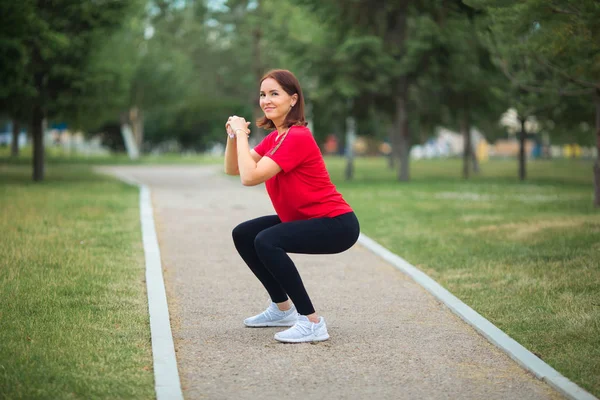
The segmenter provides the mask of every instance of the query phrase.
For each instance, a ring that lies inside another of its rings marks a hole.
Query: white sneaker
[[[299,315],[297,323],[291,328],[275,334],[274,338],[279,341],[289,343],[312,342],[324,341],[330,338],[329,337],[325,321],[323,317],[320,317],[319,323],[313,323],[305,315]]]
[[[298,314],[294,305],[287,311],[281,311],[275,303],[271,302],[268,308],[263,312],[257,315],[244,320],[244,324],[249,327],[271,327],[292,326],[297,322]]]

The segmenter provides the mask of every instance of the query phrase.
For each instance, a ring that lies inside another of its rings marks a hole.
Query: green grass
[[[130,160],[125,153],[116,153],[108,155],[87,155],[79,153],[70,153],[59,147],[47,147],[45,153],[46,161],[48,165],[62,165],[66,164],[85,165],[146,165],[183,164],[207,164],[222,163],[223,158],[202,154],[189,154],[169,153],[158,155],[142,155],[138,160]],[[10,148],[0,146],[0,164],[15,165],[32,165],[32,150],[29,146],[20,150],[19,157],[13,159],[10,155]]]
[[[347,183],[343,178],[344,160],[331,158],[326,160],[333,180],[357,213],[364,233],[425,272],[501,329],[563,374],[597,396],[600,395],[600,210],[593,209],[592,162],[573,160],[537,161],[528,163],[528,181],[518,182],[516,161],[491,161],[482,165],[482,174],[468,181],[461,179],[461,160],[416,161],[411,163],[411,182],[402,183],[395,180],[395,172],[389,170],[384,159],[357,159],[355,180]]]
[[[151,346],[144,277],[144,259],[141,238],[137,188],[127,186],[112,179],[92,174],[89,167],[48,165],[46,181],[35,184],[31,182],[31,167],[0,164],[0,266],[0,398],[54,399],[81,398],[154,398]]]

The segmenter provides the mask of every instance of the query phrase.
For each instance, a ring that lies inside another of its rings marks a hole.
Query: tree
[[[78,112],[79,121],[87,130],[94,131],[102,130],[105,134],[112,131],[119,136],[131,132],[135,147],[141,151],[145,138],[146,117],[161,114],[157,119],[165,119],[165,114],[172,114],[183,102],[188,100],[187,96],[193,86],[189,84],[193,73],[192,63],[188,50],[182,43],[189,38],[192,4],[183,8],[173,7],[174,2],[160,1],[150,3],[146,9],[139,7],[127,16],[121,27],[106,38],[92,56],[84,85],[87,95],[80,104]],[[115,133],[114,126],[120,127]]]
[[[2,34],[0,38],[0,83],[0,110],[7,114],[12,121],[13,133],[11,156],[16,157],[18,153],[18,136],[22,122],[28,121],[30,110],[27,99],[33,95],[33,91],[29,83],[25,68],[27,61],[27,50],[23,39],[28,35],[27,14],[27,4],[20,2],[1,2],[0,7],[0,26],[2,26]]]
[[[255,122],[261,117],[262,113],[258,103],[259,81],[270,66],[278,63],[277,57],[269,52],[268,39],[274,26],[271,22],[273,8],[272,1],[258,0],[227,0],[224,4],[225,9],[213,11],[214,21],[218,21],[220,39],[222,43],[227,43],[221,51],[222,56],[230,62],[225,68],[220,68],[219,75],[223,82],[231,81],[231,77],[235,77],[235,81],[227,83],[236,88],[229,93],[238,93],[238,98],[242,98],[247,108],[251,110],[250,121]],[[252,140],[258,140],[264,137],[265,131],[253,125],[252,130]]]
[[[447,1],[441,14],[436,20],[435,29],[430,29],[435,35],[435,54],[431,57],[428,72],[420,76],[416,84],[419,98],[432,99],[437,109],[434,113],[426,107],[429,100],[419,101],[417,109],[425,108],[429,120],[439,124],[456,127],[462,134],[464,142],[463,153],[463,175],[465,179],[469,178],[472,164],[473,171],[478,172],[478,164],[471,140],[471,132],[477,121],[488,119],[496,119],[500,100],[496,93],[502,82],[498,69],[491,62],[489,52],[475,34],[481,21],[481,13],[465,5],[460,1]]]
[[[470,5],[484,10],[489,16],[489,27],[486,35],[497,63],[516,88],[530,92],[560,96],[588,96],[596,111],[595,123],[596,127],[596,143],[600,155],[600,22],[600,3],[595,0],[581,0],[577,2],[540,1],[536,0],[464,0]],[[595,195],[594,200],[595,206],[600,207],[600,157],[594,164]],[[544,74],[531,73],[532,68],[535,71],[545,70]],[[524,61],[515,64],[515,59]]]
[[[429,26],[423,29],[419,24],[409,24],[409,15],[417,16],[424,12],[421,8],[426,1],[419,1],[412,5],[407,1],[386,2],[384,6],[372,0],[355,0],[352,7],[345,7],[345,2],[338,0],[319,1],[311,0],[302,0],[302,4],[310,9],[315,17],[328,27],[330,48],[336,49],[332,58],[331,52],[325,53],[320,65],[325,64],[329,68],[320,68],[319,81],[329,90],[353,99],[352,103],[370,103],[389,116],[393,126],[392,133],[392,145],[394,157],[400,160],[398,175],[398,180],[408,180],[410,175],[408,159],[410,144],[409,116],[408,112],[410,87],[423,66],[424,54],[431,50],[427,43],[407,40],[409,33],[419,38],[418,32],[424,32]],[[414,44],[411,58],[406,57],[410,43]],[[332,89],[336,86],[344,91]],[[341,64],[335,61],[344,60]]]
[[[222,139],[224,115],[231,112],[240,112],[238,103],[232,100],[235,96],[229,95],[229,89],[236,89],[231,77],[220,76],[223,66],[228,64],[228,58],[223,54],[219,40],[211,41],[216,36],[207,7],[201,2],[191,1],[164,0],[149,2],[147,7],[131,14],[122,27],[106,40],[91,62],[88,82],[85,108],[101,110],[95,113],[80,111],[86,129],[95,132],[100,131],[113,148],[121,149],[121,130],[130,129],[139,148],[169,142],[169,150],[177,150],[182,147],[191,150],[203,150],[213,141]]]
[[[562,98],[559,104],[547,112],[538,115],[543,131],[548,132],[553,144],[571,144],[575,143],[584,146],[592,147],[596,145],[594,132],[596,127],[588,121],[594,121],[595,115],[595,105],[591,104],[587,96],[572,96]]]
[[[57,0],[52,2],[29,0],[18,1],[18,6],[10,6],[8,2],[2,2],[2,7],[11,7],[9,16],[20,25],[19,29],[15,29],[9,39],[17,57],[13,57],[9,54],[2,54],[2,62],[22,74],[23,78],[22,84],[11,87],[7,93],[3,93],[3,100],[14,96],[25,99],[31,104],[30,122],[34,148],[33,165],[33,181],[40,181],[44,179],[44,151],[42,123],[46,117],[62,114],[70,114],[72,110],[77,108],[77,100],[85,95],[82,91],[86,68],[93,52],[97,45],[108,32],[118,26],[129,7],[125,2],[107,0],[90,2],[82,2],[74,0]]]
[[[443,103],[448,105],[454,120],[459,120],[463,132],[469,132],[473,115],[488,111],[483,100],[492,99],[490,77],[497,76],[496,68],[491,65],[487,51],[474,36],[474,10],[457,1],[420,0],[416,2],[400,1],[387,2],[383,5],[371,0],[358,0],[353,2],[353,7],[343,7],[345,2],[334,0],[323,1],[303,0],[302,3],[320,17],[329,28],[331,47],[336,51],[328,53],[319,66],[325,65],[319,73],[328,90],[360,100],[363,110],[365,102],[378,109],[384,120],[391,120],[392,159],[399,159],[398,180],[409,180],[409,151],[416,132],[434,121],[441,121],[442,109],[435,109],[424,99],[444,97]],[[471,147],[468,141],[469,135],[465,134],[466,141],[465,155],[468,160]],[[345,61],[335,66],[336,58]]]

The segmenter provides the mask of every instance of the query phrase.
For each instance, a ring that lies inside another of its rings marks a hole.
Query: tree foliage
[[[68,119],[74,118],[80,109],[81,99],[86,96],[86,83],[90,78],[88,74],[88,66],[94,50],[103,37],[118,26],[134,2],[127,3],[113,0],[83,2],[71,0],[56,0],[51,2],[38,0],[24,0],[19,2],[2,2],[0,13],[7,20],[3,27],[0,42],[0,56],[3,67],[0,101],[4,109],[11,114],[15,111],[11,105],[11,99],[16,99],[15,103],[23,113],[22,118],[29,118],[34,145],[33,178],[38,181],[44,179],[44,153],[42,123],[46,117],[58,116]],[[20,106],[29,104],[29,109]]]
[[[566,96],[586,96],[591,106],[576,109],[582,110],[595,108],[595,121],[590,119],[587,123],[589,127],[595,124],[597,149],[600,154],[600,3],[594,0],[569,1],[513,0],[504,1],[494,0],[464,0],[469,4],[485,11],[488,16],[488,28],[483,32],[494,55],[498,66],[508,78],[516,90],[521,115],[526,116],[528,109],[544,115],[547,126],[571,127],[581,125],[582,112],[564,112],[580,102],[567,100]],[[595,205],[600,207],[600,158],[595,164]],[[520,167],[520,177],[524,179],[524,167]],[[525,162],[521,155],[521,166]],[[561,132],[550,129],[551,133]]]
[[[409,153],[412,144],[426,141],[440,124],[463,132],[467,140],[471,125],[479,127],[491,140],[502,132],[496,123],[507,108],[515,108],[523,119],[534,115],[555,142],[573,140],[593,144],[595,96],[599,99],[600,51],[599,4],[592,0],[573,1],[511,0],[397,0],[382,2],[371,0],[224,0],[220,2],[197,0],[102,0],[88,2],[27,0],[0,3],[2,34],[0,41],[1,66],[0,107],[9,117],[30,121],[48,117],[91,132],[114,132],[112,142],[118,148],[120,124],[130,123],[138,141],[152,147],[166,141],[176,141],[182,148],[203,150],[223,138],[223,121],[234,112],[255,121],[260,115],[258,107],[258,80],[270,68],[285,68],[294,71],[304,87],[308,116],[319,143],[331,132],[342,137],[348,116],[356,121],[359,132],[392,142],[399,180],[410,180]],[[468,177],[470,147],[466,140],[464,175]],[[253,127],[253,137],[261,136],[257,128]]]

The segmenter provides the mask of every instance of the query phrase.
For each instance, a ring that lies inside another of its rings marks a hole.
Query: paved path
[[[558,399],[560,395],[522,369],[406,276],[358,244],[344,254],[328,256],[293,255],[317,311],[326,317],[331,340],[317,344],[280,344],[272,337],[280,328],[245,328],[242,322],[244,318],[262,311],[268,304],[266,293],[235,251],[231,238],[231,229],[241,221],[273,212],[263,186],[250,188],[243,187],[237,178],[224,176],[218,167],[136,167],[104,168],[147,184],[151,190],[182,387],[185,399]]]

